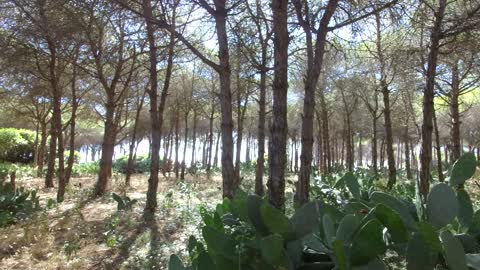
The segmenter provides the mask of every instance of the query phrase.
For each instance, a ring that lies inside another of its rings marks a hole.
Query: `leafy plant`
[[[67,260],[71,260],[73,256],[76,256],[78,251],[81,249],[80,241],[78,238],[74,238],[71,240],[67,240],[64,242],[63,249],[64,252],[67,257]]]
[[[10,183],[0,183],[0,227],[15,223],[16,221],[28,218],[30,216],[36,211],[40,210],[39,199],[35,191],[29,191],[22,187],[15,189],[12,187]]]
[[[363,181],[358,181],[356,174],[348,173],[337,180],[332,188],[348,194],[334,205],[320,200],[311,201],[300,208],[290,217],[273,207],[265,200],[255,195],[247,195],[240,191],[232,201],[226,199],[213,211],[201,210],[204,225],[202,231],[203,242],[191,237],[188,246],[190,266],[186,267],[176,254],[170,257],[169,270],[192,269],[296,269],[300,270],[313,269],[333,269],[344,270],[367,269],[388,269],[382,259],[387,252],[394,253],[405,260],[407,270],[460,269],[480,269],[480,242],[480,210],[474,213],[469,194],[463,189],[463,184],[474,175],[476,159],[464,156],[454,164],[449,184],[440,183],[432,187],[422,211],[418,212],[415,203],[374,189],[374,184],[365,184],[370,190],[365,191]]]
[[[34,157],[34,149],[35,133],[32,131],[24,129],[6,128],[0,128],[0,162],[22,163],[25,164],[32,162]]]
[[[138,202],[137,201],[136,199],[132,199],[129,197],[125,195],[123,196],[121,196],[115,193],[112,193],[112,197],[117,203],[117,210],[120,211],[127,211],[132,209],[134,204]]]

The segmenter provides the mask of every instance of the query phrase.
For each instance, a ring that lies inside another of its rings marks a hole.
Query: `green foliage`
[[[74,164],[72,168],[72,176],[77,177],[85,176],[94,175],[98,174],[99,170],[99,163],[100,162],[97,161],[93,162],[88,162],[84,163]]]
[[[105,227],[104,235],[106,244],[108,248],[113,248],[122,240],[122,236],[118,233],[117,228],[120,224],[121,220],[121,216],[119,214],[115,213],[108,218]]]
[[[120,211],[127,211],[132,209],[134,204],[137,203],[137,200],[135,199],[132,200],[131,198],[125,195],[123,196],[121,196],[115,193],[112,193],[112,197],[117,203],[117,210]]]
[[[476,168],[476,164],[477,164],[475,155],[472,153],[467,153],[462,156],[454,163],[451,174],[450,178],[450,182],[452,186],[456,186],[463,185],[465,181],[469,179],[474,175]]]
[[[22,129],[8,128],[0,128],[0,162],[20,163],[27,164],[32,162],[34,157],[34,149],[35,133],[29,130]]]
[[[480,211],[474,212],[469,194],[463,189],[463,185],[474,173],[469,166],[471,159],[463,157],[454,166],[451,177],[454,188],[442,182],[433,186],[424,205],[416,200],[411,189],[411,183],[405,183],[401,189],[394,190],[393,195],[377,190],[383,187],[372,182],[368,172],[360,171],[339,176],[323,176],[316,178],[315,185],[321,184],[321,188],[313,189],[317,199],[308,203],[296,210],[291,217],[270,205],[268,201],[255,195],[248,195],[240,191],[232,201],[226,199],[212,211],[202,210],[201,214],[204,222],[202,233],[204,242],[190,239],[188,248],[190,267],[185,266],[176,255],[171,257],[169,269],[336,269],[343,270],[388,269],[382,260],[387,252],[398,254],[399,258],[405,261],[407,270],[432,270],[436,269],[465,270],[470,268],[479,269],[480,255],[475,253],[480,251]],[[426,210],[424,214],[418,214],[415,204]],[[332,193],[333,197],[324,196],[327,192]]]
[[[150,160],[148,156],[146,155],[138,155],[135,159],[133,169],[133,173],[140,173],[138,174],[148,173],[150,169]],[[128,155],[124,155],[116,159],[113,163],[113,169],[120,173],[125,174],[127,171],[128,159]],[[162,165],[162,161],[159,162],[160,168]]]
[[[14,190],[10,183],[0,183],[0,227],[8,225],[27,218],[40,209],[39,203],[39,199],[35,191],[29,191],[21,187]]]
[[[458,210],[459,208],[457,199],[455,193],[452,188],[447,185],[443,183],[439,183],[433,187],[428,195],[427,202],[427,209],[426,207],[428,221],[438,229],[442,228],[448,224],[450,224],[453,220],[458,214]]]
[[[79,238],[74,238],[71,240],[67,240],[64,242],[63,249],[64,252],[67,257],[67,260],[71,260],[73,257],[77,255],[77,253],[81,248],[80,242]]]

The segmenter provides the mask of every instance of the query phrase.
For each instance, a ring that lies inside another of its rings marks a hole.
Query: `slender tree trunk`
[[[315,106],[315,93],[319,77],[322,67],[329,22],[333,15],[338,4],[338,0],[329,0],[323,15],[318,29],[314,46],[312,40],[312,31],[309,26],[310,22],[304,19],[302,12],[302,4],[298,1],[294,2],[297,12],[297,16],[305,32],[307,41],[307,73],[305,79],[305,94],[302,118],[301,147],[301,161],[299,179],[297,186],[298,187],[295,198],[297,204],[302,205],[308,202],[309,196],[310,177],[312,169],[313,148],[313,129]]]
[[[174,170],[176,179],[180,178],[179,177],[179,150],[180,146],[179,131],[179,121],[180,123],[179,117],[180,119],[178,109],[176,113],[175,124],[175,153]]]
[[[458,64],[456,61],[452,68],[452,87],[450,95],[450,109],[451,127],[450,131],[451,141],[451,156],[450,161],[451,159],[452,164],[460,157],[461,153],[460,133],[460,129],[461,121],[460,123],[459,102],[459,83]]]
[[[248,164],[250,164],[251,161],[250,150],[252,146],[250,145],[251,143],[251,135],[249,132],[247,135],[246,145],[245,162]]]
[[[426,84],[423,97],[423,117],[421,139],[420,162],[420,177],[419,190],[425,202],[429,191],[430,168],[432,157],[432,140],[434,105],[434,94],[436,70],[440,39],[441,39],[442,23],[446,6],[446,0],[439,0],[439,4],[438,9],[435,13],[435,21],[431,31],[429,51],[427,69],[425,77],[426,79]]]
[[[64,201],[64,197],[66,186],[65,172],[64,159],[64,152],[65,152],[63,136],[61,120],[61,112],[60,112],[58,117],[56,117],[56,128],[60,131],[58,134],[58,154],[57,152],[58,160],[58,181],[57,202],[62,202]]]
[[[185,123],[184,132],[185,132],[184,139],[184,145],[182,162],[180,179],[184,180],[185,178],[186,159],[187,148],[188,142],[188,130],[189,132],[188,125],[188,121],[189,111],[187,111],[185,115],[185,120],[184,125]]]
[[[157,48],[155,43],[154,26],[152,20],[154,18],[152,13],[151,0],[143,0],[143,12],[146,19],[147,35],[149,46],[150,74],[150,89],[149,93],[150,99],[150,109],[152,130],[151,132],[152,142],[151,153],[150,176],[148,180],[148,185],[146,203],[144,214],[146,220],[152,219],[157,205],[157,193],[159,177],[159,155],[161,139],[161,131],[163,124],[163,115],[173,67],[173,60],[175,40],[174,34],[170,34],[170,37],[168,49],[167,66],[165,73],[162,91],[159,104],[157,104],[157,92],[158,88],[157,69]],[[173,8],[172,21],[173,19],[173,27],[175,27],[175,16],[176,18],[175,8]]]
[[[138,124],[140,116],[140,113],[142,109],[146,92],[144,93],[143,93],[141,98],[135,115],[134,124],[129,145],[129,152],[127,165],[125,181],[126,186],[130,186],[130,182],[131,176],[132,175],[135,163],[134,154],[135,147],[137,140],[137,134]]]
[[[382,169],[384,167],[385,159],[385,139],[382,139],[381,143],[380,154],[380,168]]]
[[[378,142],[377,137],[377,119],[375,115],[372,119],[372,145],[371,143],[372,149],[371,148],[372,154],[372,166],[375,177],[379,176],[378,175],[378,160],[377,162],[378,157],[377,142]]]
[[[259,105],[258,120],[257,143],[258,141],[257,157],[257,161],[255,177],[255,194],[263,197],[264,193],[263,177],[265,168],[265,133],[266,111],[266,85],[267,73],[266,69],[262,69],[260,75],[260,84],[259,88],[260,94],[258,104]]]
[[[393,147],[393,136],[391,119],[390,98],[389,96],[390,92],[387,82],[386,71],[386,65],[383,53],[382,40],[380,26],[381,28],[380,19],[380,13],[375,13],[376,22],[377,38],[376,43],[378,59],[380,66],[380,71],[381,75],[380,82],[381,91],[383,96],[384,110],[384,120],[386,139],[386,148],[388,168],[388,188],[391,189],[395,185],[396,181],[395,155]]]
[[[346,134],[346,161],[349,172],[353,172],[354,162],[353,151],[353,147],[354,147],[352,142],[353,138],[351,127],[351,124],[350,115],[346,115],[346,123],[347,127]]]
[[[196,155],[195,157],[196,151],[196,136],[197,122],[196,124],[197,118],[197,111],[198,110],[194,109],[193,123],[192,134],[192,152],[191,154],[192,158],[191,163],[191,167],[197,166],[196,165]]]
[[[408,121],[405,125],[404,132],[405,156],[405,165],[407,177],[407,179],[412,179],[411,165],[410,162],[410,151],[409,146],[410,142],[409,138],[409,134]]]
[[[325,154],[323,151],[324,151],[324,144],[322,130],[322,121],[321,114],[317,109],[316,114],[316,115],[318,130],[317,138],[318,144],[318,148],[317,153],[318,151],[318,158],[317,156],[318,162],[318,167],[319,173],[325,173],[327,169],[326,166],[327,168],[326,160],[323,158]]]
[[[287,124],[287,103],[288,81],[288,51],[289,37],[287,21],[288,17],[288,0],[273,0],[271,5],[273,14],[274,50],[274,68],[273,91],[273,109],[269,156],[269,166],[268,195],[270,203],[275,207],[279,209],[283,209],[285,200],[285,178],[286,160],[287,133],[288,129]]]
[[[34,168],[36,168],[38,163],[39,155],[39,146],[40,138],[39,140],[40,126],[40,119],[36,119],[35,127],[35,131],[34,150],[34,158],[32,166]]]
[[[217,136],[215,150],[215,154],[213,164],[214,167],[218,167],[218,154],[220,141],[220,137],[221,137],[219,133]]]
[[[359,137],[358,148],[359,159],[358,157],[359,162],[359,166],[363,166],[363,154],[362,137],[360,133]]]
[[[437,156],[437,165],[439,181],[442,182],[444,182],[443,168],[441,154],[441,147],[440,143],[439,132],[437,123],[436,112],[434,108],[433,115],[433,119],[435,138],[435,148]]]
[[[37,169],[37,177],[41,177],[43,176],[43,172],[45,157],[45,151],[47,140],[47,123],[44,122],[40,123],[41,128],[41,136],[38,154]]]
[[[69,152],[69,156],[67,162],[67,167],[65,173],[65,181],[67,185],[69,184],[73,167],[75,156],[75,141],[76,123],[77,111],[79,104],[77,96],[77,88],[76,84],[77,78],[77,68],[76,63],[78,58],[79,52],[79,48],[78,48],[75,55],[74,64],[72,68],[72,81],[71,85],[72,99],[72,107],[70,123],[70,129]]]
[[[331,171],[332,163],[332,157],[331,152],[330,139],[329,130],[328,115],[328,111],[326,107],[326,104],[324,95],[324,91],[323,88],[320,92],[321,111],[322,125],[323,147],[323,158],[325,166],[323,171],[321,171],[325,174]]]
[[[231,86],[231,72],[229,51],[229,47],[226,22],[227,16],[226,0],[219,0],[214,2],[216,10],[215,19],[215,24],[219,48],[218,55],[220,62],[219,68],[216,70],[219,74],[220,84],[220,96],[221,118],[222,144],[222,168],[223,190],[223,197],[233,198],[235,191],[235,173],[233,163],[233,139],[232,134],[233,130],[232,109]]]
[[[212,153],[213,147],[213,127],[214,121],[215,107],[213,103],[212,102],[212,106],[209,119],[209,133],[208,137],[209,145],[209,153],[207,162],[207,166],[206,171],[209,173],[211,169],[211,162],[213,151]]]
[[[109,96],[108,100],[105,125],[101,153],[100,166],[98,178],[95,188],[95,194],[98,196],[102,196],[106,192],[108,185],[110,181],[112,168],[112,161],[113,157],[116,138],[116,126],[114,122],[114,114],[115,108],[113,95]]]

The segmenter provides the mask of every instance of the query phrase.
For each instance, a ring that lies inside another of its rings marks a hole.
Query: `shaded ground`
[[[145,224],[141,215],[144,207],[147,184],[147,176],[138,175],[132,179],[132,186],[127,188],[123,185],[121,177],[113,181],[111,191],[120,194],[125,194],[131,198],[139,200],[131,211],[118,212],[116,203],[109,194],[102,198],[90,199],[95,178],[74,178],[66,195],[66,201],[40,213],[31,219],[0,230],[0,269],[149,269],[166,269],[168,259],[171,254],[184,252],[188,238],[191,234],[198,235],[199,214],[197,210],[200,206],[213,207],[221,198],[220,185],[220,176],[207,181],[206,177],[188,178],[183,182],[162,178],[159,185],[158,201],[159,209],[156,216],[156,222]],[[18,180],[18,185],[33,189],[38,189],[42,207],[46,206],[48,198],[55,198],[55,189],[43,189],[43,179]]]

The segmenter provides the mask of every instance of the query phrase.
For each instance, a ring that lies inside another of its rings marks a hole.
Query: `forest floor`
[[[184,252],[189,235],[199,235],[199,225],[201,221],[199,207],[214,207],[221,199],[221,176],[214,176],[209,180],[205,177],[189,177],[184,181],[179,181],[168,178],[161,178],[158,193],[158,209],[155,222],[147,224],[143,222],[142,214],[145,203],[145,196],[147,188],[147,177],[142,175],[133,176],[131,186],[126,188],[123,182],[123,177],[113,181],[111,191],[138,200],[131,211],[117,211],[117,204],[110,195],[90,200],[95,178],[74,178],[66,195],[66,202],[54,205],[28,220],[0,229],[0,269],[150,269],[166,269],[170,254]],[[19,180],[17,185],[38,190],[42,207],[46,205],[49,198],[55,199],[56,189],[43,189],[43,179]]]

